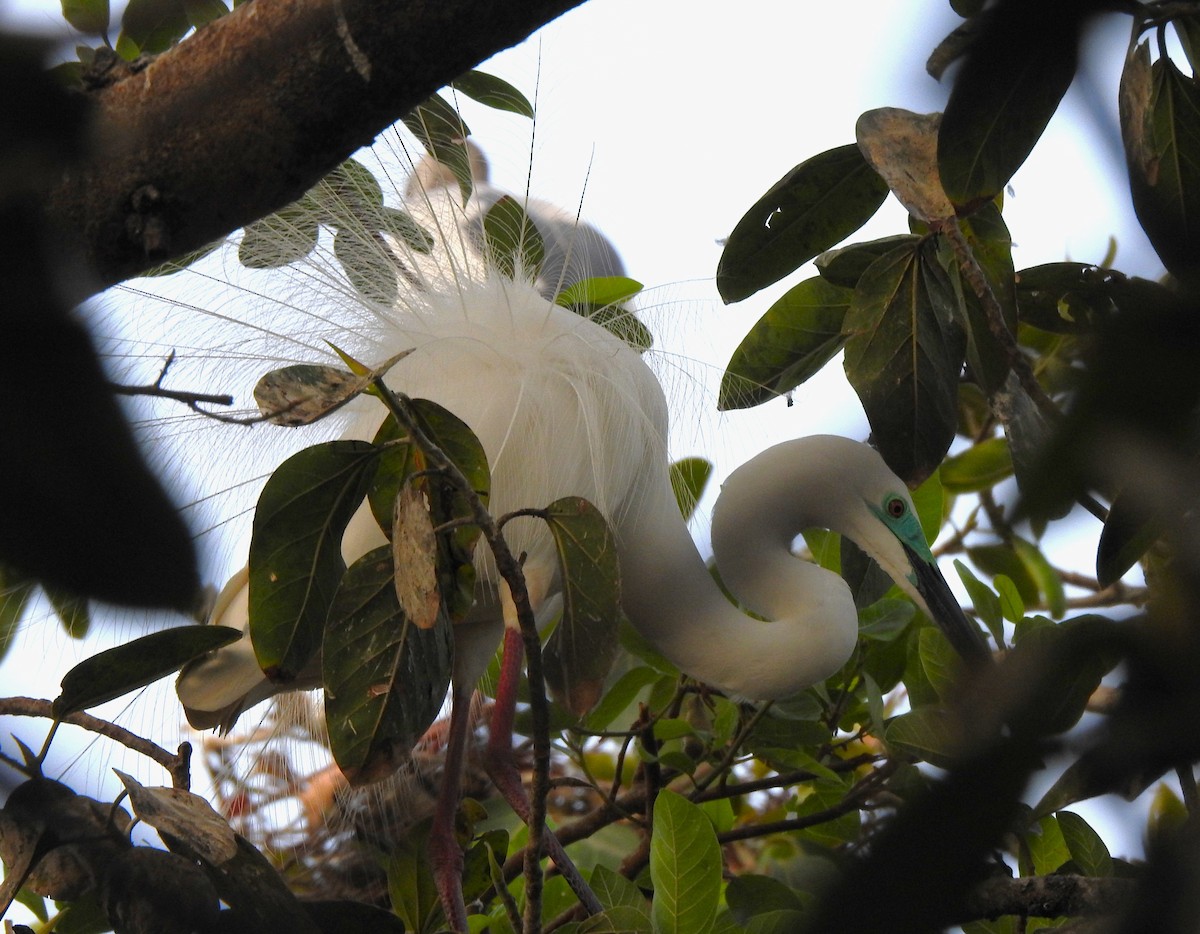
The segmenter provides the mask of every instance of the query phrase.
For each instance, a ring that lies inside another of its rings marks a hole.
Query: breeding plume
[[[385,378],[394,390],[435,401],[465,421],[481,440],[492,471],[491,510],[495,516],[526,507],[542,507],[563,496],[583,496],[605,514],[618,541],[623,609],[636,628],[685,673],[740,698],[783,698],[831,676],[850,656],[857,637],[857,614],[849,588],[839,577],[793,556],[792,542],[803,529],[820,526],[849,536],[877,561],[918,605],[943,626],[959,651],[972,660],[987,657],[979,632],[963,615],[937,570],[904,485],[868,446],[834,436],[804,438],[774,446],[733,473],[725,484],[713,518],[712,540],[720,576],[748,613],[731,603],[716,585],[688,532],[671,486],[666,447],[668,410],[660,384],[639,353],[604,328],[547,299],[581,276],[620,273],[615,251],[594,231],[543,205],[529,202],[527,210],[549,244],[542,277],[535,282],[498,275],[484,254],[478,216],[496,197],[482,179],[465,210],[447,188],[430,189],[430,174],[409,200],[413,214],[440,237],[432,258],[403,255],[402,301],[378,314],[366,332],[376,362],[412,348]],[[505,666],[520,664],[512,606],[484,546],[479,546],[477,610],[456,629],[448,776],[458,775],[467,731],[466,704],[509,624]],[[246,639],[184,670],[177,689],[194,726],[228,724],[242,709],[277,692],[316,684],[267,682]],[[555,548],[541,520],[520,518],[504,530],[514,555],[525,553],[524,571],[540,626],[553,618],[560,581]],[[460,927],[466,923],[456,880],[462,861],[452,834],[457,784],[444,790],[431,845],[449,918]],[[343,555],[350,562],[385,541],[369,512],[361,510],[343,537]],[[214,622],[245,628],[248,590],[244,573],[229,583],[214,612]],[[371,439],[384,412],[374,400],[362,400],[348,437]],[[522,812],[520,781],[507,769],[497,783]],[[509,721],[492,738],[494,758],[499,758]],[[552,857],[569,866],[553,839],[548,839]],[[497,698],[497,709],[511,711],[512,697]]]

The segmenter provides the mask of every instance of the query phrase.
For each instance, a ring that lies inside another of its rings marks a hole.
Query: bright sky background
[[[901,106],[924,113],[940,109],[948,89],[924,73],[924,58],[958,21],[944,0],[863,0],[847,5],[751,0],[722,4],[689,0],[593,0],[555,21],[524,44],[482,65],[532,96],[539,84],[531,193],[572,208],[583,194],[583,215],[613,239],[633,277],[650,286],[645,303],[670,310],[655,317],[656,336],[704,379],[667,392],[685,414],[712,408],[722,364],[770,302],[811,270],[729,309],[721,307],[712,282],[723,239],[752,202],[792,166],[821,151],[853,141],[856,117],[874,106]],[[1034,155],[1014,178],[1004,212],[1016,244],[1017,268],[1064,259],[1097,262],[1106,254],[1109,234],[1118,236],[1117,267],[1128,273],[1157,277],[1161,269],[1132,218],[1116,131],[1116,87],[1129,21],[1115,16],[1110,28],[1089,38],[1083,73],[1091,82],[1077,82]],[[684,415],[674,454],[701,453],[717,460],[721,474],[773,440],[826,431],[864,438],[867,423],[836,362],[798,391],[790,409],[781,400],[754,411],[717,418]],[[493,163],[493,181],[522,192],[530,162],[529,122],[511,115],[494,115],[473,107],[467,120]],[[62,23],[55,0],[0,0],[0,19],[52,30]],[[891,199],[881,213],[853,239],[868,239],[905,231],[904,211]],[[1114,824],[1107,836],[1116,855],[1139,849],[1136,834]],[[1075,546],[1093,551],[1098,525],[1081,525]],[[49,696],[45,671],[40,686],[6,686]],[[1073,564],[1085,570],[1091,565],[1086,550]]]

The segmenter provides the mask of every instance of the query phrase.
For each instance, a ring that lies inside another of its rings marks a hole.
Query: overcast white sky
[[[656,336],[682,359],[697,361],[704,386],[667,387],[685,414],[712,407],[721,368],[733,349],[772,300],[809,271],[730,309],[721,307],[711,283],[724,237],[750,204],[793,165],[825,149],[852,142],[858,113],[876,106],[902,106],[923,112],[940,109],[947,90],[924,73],[924,57],[958,21],[944,0],[860,0],[852,5],[756,0],[722,3],[692,0],[593,0],[481,67],[510,81],[531,96],[539,80],[537,134],[532,165],[532,194],[563,205],[576,206],[587,178],[582,212],[617,244],[630,274],[651,287],[647,302],[668,308],[678,327],[655,317]],[[1033,158],[1014,178],[1004,213],[1016,241],[1017,268],[1067,258],[1094,263],[1104,257],[1110,233],[1120,239],[1116,266],[1128,272],[1156,277],[1161,270],[1131,217],[1115,136],[1116,81],[1129,23],[1121,19],[1093,39],[1102,62],[1084,66],[1101,106],[1077,83]],[[824,431],[866,437],[866,420],[835,364],[796,393],[791,409],[780,401],[756,410],[703,421],[686,414],[675,454],[702,453],[717,459],[723,473],[772,440]],[[524,191],[530,148],[528,121],[474,109],[468,120],[492,161],[497,184]],[[0,17],[50,29],[62,23],[55,0],[0,0]],[[904,231],[904,212],[891,200],[882,213],[854,238],[867,239]],[[1138,841],[1122,837],[1113,850],[1127,853]],[[1094,544],[1095,526],[1082,532]]]

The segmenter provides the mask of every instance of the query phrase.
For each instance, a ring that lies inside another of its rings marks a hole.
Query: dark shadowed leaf
[[[1119,495],[1112,502],[1099,542],[1096,560],[1097,576],[1100,586],[1108,586],[1118,580],[1135,565],[1163,532],[1164,524],[1162,516],[1146,516],[1143,498],[1135,495]]]
[[[996,203],[991,202],[960,222],[962,233],[980,269],[991,295],[999,305],[1001,320],[1008,333],[1016,335],[1018,315],[1011,236]],[[967,363],[973,380],[989,394],[1002,386],[1010,369],[1010,363],[1003,344],[994,334],[982,300],[966,276],[962,275],[946,244],[942,244],[942,249],[954,271],[954,278],[962,295],[968,328]]]
[[[509,196],[503,196],[484,214],[483,225],[489,259],[503,275],[512,279],[518,272],[535,279],[545,258],[545,244],[536,226],[517,200]]]
[[[955,560],[954,565],[972,602],[974,612],[985,625],[996,640],[998,645],[1002,645],[1004,637],[1002,615],[999,598],[987,585],[980,581],[962,561]]]
[[[193,848],[205,861],[219,864],[233,858],[237,852],[236,836],[226,820],[202,797],[184,789],[176,788],[143,786],[130,775],[117,771],[118,776],[124,785],[135,813],[140,819],[156,829],[178,837],[185,837]]]
[[[712,474],[712,463],[703,458],[689,457],[671,463],[671,482],[681,513],[685,520],[690,520]]]
[[[80,639],[86,636],[90,625],[90,612],[87,600],[50,586],[44,586],[43,590],[65,632],[73,638]]]
[[[367,230],[356,227],[339,227],[334,237],[334,254],[354,289],[369,302],[389,308],[394,304],[399,293],[398,266],[382,235],[375,229]]]
[[[941,767],[948,767],[955,762],[961,753],[963,738],[961,721],[940,707],[925,706],[893,718],[888,722],[885,733],[886,742],[891,747],[917,759]]]
[[[367,783],[391,773],[437,716],[449,684],[453,650],[451,624],[445,613],[438,614],[435,626],[422,630],[405,617],[396,598],[390,546],[383,546],[365,555],[346,572],[332,605],[323,646],[323,678],[326,695],[326,716],[332,753],[339,767],[352,783]]]
[[[1056,815],[1062,836],[1072,859],[1086,877],[1104,877],[1111,876],[1113,872],[1113,861],[1106,845],[1099,835],[1081,816],[1069,811],[1059,811]]]
[[[545,511],[545,518],[556,545],[563,584],[563,616],[546,644],[544,655],[547,683],[566,708],[578,717],[586,714],[598,701],[618,648],[617,631],[621,617],[619,571],[615,541],[601,513],[590,503],[580,497],[568,497],[551,504]]]
[[[888,194],[886,183],[871,169],[856,145],[847,145],[820,154],[793,168],[750,208],[732,231],[722,254],[716,275],[718,290],[726,303],[739,301],[791,273],[807,260],[832,247],[859,228],[876,212]]]
[[[15,637],[26,606],[36,587],[36,582],[12,568],[0,564],[0,660],[6,655]]]
[[[1149,300],[1162,301],[1165,288],[1158,283],[1136,278],[1128,278],[1116,271],[1086,264],[1062,262],[1047,264],[1021,270],[1017,276],[1016,293],[1021,321],[1046,331],[1066,334],[1091,332],[1097,325],[1123,308],[1136,309],[1138,305]]]
[[[223,0],[183,0],[186,15],[190,24],[197,29],[221,17],[229,12],[229,8]]]
[[[851,289],[856,288],[861,277],[875,260],[896,248],[917,243],[921,238],[914,234],[901,234],[834,249],[820,254],[813,263],[821,277],[836,285]]]
[[[841,348],[844,342],[842,326],[852,295],[850,290],[832,284],[821,277],[814,277],[795,286],[776,302],[754,326],[735,351],[722,378],[717,407],[722,410],[747,407],[762,403],[792,390],[820,370]]]
[[[464,204],[470,196],[473,188],[470,158],[466,145],[470,131],[454,107],[435,93],[403,117],[402,122],[418,139],[435,160],[450,169],[459,185]]]
[[[142,54],[160,53],[171,47],[191,28],[183,0],[130,0],[122,18],[121,38],[134,42]]]
[[[890,467],[910,484],[920,483],[939,465],[955,433],[956,392],[966,344],[957,297],[945,270],[939,264],[931,240],[899,247],[873,263],[855,290],[842,330],[848,335],[844,360],[847,376],[862,402],[882,454]]]
[[[267,481],[256,508],[249,558],[249,624],[259,665],[272,678],[285,682],[295,677],[319,649],[329,609],[345,568],[340,545],[346,526],[364,498],[378,462],[379,449],[363,441],[334,441],[305,449],[286,460]]]
[[[1088,4],[1079,0],[1068,0],[1050,7],[1028,0],[997,4],[976,34],[954,83],[939,132],[938,161],[942,183],[951,201],[958,207],[974,208],[998,195],[1035,146],[1075,74],[1078,35]]]
[[[476,70],[471,70],[450,82],[450,87],[489,107],[518,114],[532,119],[534,115],[533,107],[522,92],[507,82],[493,75]]]
[[[102,703],[144,686],[175,672],[188,661],[240,639],[241,631],[226,626],[196,625],[176,628],[150,634],[97,654],[74,666],[61,680],[61,693],[52,706],[57,718]]]
[[[1120,93],[1120,115],[1134,207],[1142,226],[1168,270],[1189,284],[1200,282],[1200,88],[1192,78],[1183,74],[1167,56],[1161,56],[1151,65],[1148,42],[1143,42],[1130,52],[1122,77]]]
[[[296,206],[290,206],[247,226],[244,230],[238,249],[238,261],[247,268],[262,269],[276,268],[298,261],[309,255],[316,247],[319,231],[318,219]]]

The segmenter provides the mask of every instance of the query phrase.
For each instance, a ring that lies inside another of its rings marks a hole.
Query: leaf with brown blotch
[[[938,128],[941,122],[941,113],[918,114],[899,108],[880,108],[863,113],[856,124],[856,139],[868,163],[887,183],[893,193],[912,215],[931,224],[954,216],[955,211],[941,184],[937,161]]]

